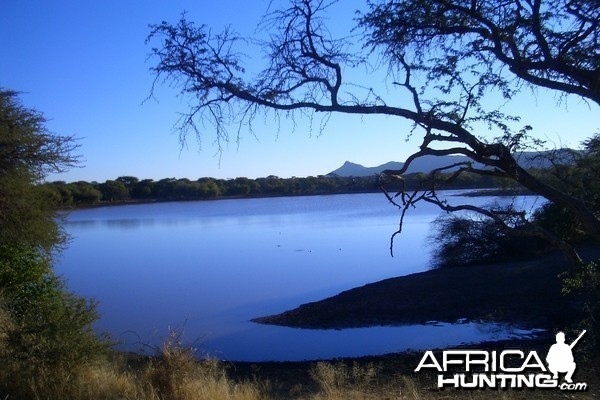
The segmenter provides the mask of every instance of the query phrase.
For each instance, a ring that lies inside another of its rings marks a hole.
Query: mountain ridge
[[[372,167],[366,167],[360,164],[349,161],[345,161],[343,165],[335,170],[326,175],[335,175],[345,177],[361,177],[377,175],[386,170],[396,170],[400,169],[404,166],[404,162],[390,161],[380,165]],[[422,172],[426,173],[430,172],[434,169],[460,162],[470,160],[465,156],[425,156],[415,160],[411,164],[406,173]]]
[[[567,163],[571,162],[573,153],[577,153],[580,151],[569,149],[561,149],[549,151],[536,151],[519,153],[516,157],[519,165],[525,168],[546,168],[552,165],[548,157],[552,152],[556,159],[560,163]],[[381,173],[385,170],[397,170],[403,168],[404,162],[390,161],[380,165],[372,167],[366,167],[360,164],[349,161],[345,161],[343,165],[327,174],[330,176],[353,177],[363,177],[377,175]],[[428,173],[436,169],[462,162],[473,161],[466,156],[459,155],[439,156],[427,155],[414,160],[405,173]],[[477,168],[484,168],[483,164],[475,163],[472,165]],[[448,172],[458,169],[458,167],[447,169]]]

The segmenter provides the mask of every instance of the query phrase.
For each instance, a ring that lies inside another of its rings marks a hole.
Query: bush
[[[541,239],[511,235],[499,228],[493,220],[479,219],[462,215],[446,214],[437,218],[432,225],[428,241],[433,244],[432,258],[434,266],[440,268],[508,261],[531,258],[547,250],[548,246]]]
[[[546,203],[534,212],[533,221],[543,228],[551,232],[563,240],[568,243],[578,245],[590,239],[585,233],[577,219],[567,210],[553,203]]]
[[[243,383],[235,384],[228,378],[222,365],[217,360],[197,360],[192,349],[183,346],[178,334],[172,334],[163,347],[160,356],[146,367],[144,374],[144,380],[149,383],[153,398],[175,400],[254,400],[262,398],[258,385],[250,383]]]
[[[52,266],[52,258],[66,243],[67,237],[58,224],[54,206],[63,196],[58,192],[51,192],[47,186],[41,185],[48,173],[59,172],[77,164],[77,158],[71,154],[77,148],[72,137],[59,136],[47,131],[45,117],[40,112],[20,105],[17,92],[0,89],[0,351],[0,398],[56,398],[50,393],[61,393],[57,388],[66,384],[80,368],[100,358],[109,345],[93,333],[92,324],[98,317],[94,303],[67,291],[63,281],[55,275]]]
[[[92,328],[92,324],[98,317],[94,303],[77,296],[65,290],[63,282],[53,274],[47,257],[35,249],[2,245],[0,249],[0,296],[2,328],[0,335],[0,392],[28,398],[50,386],[57,385],[62,378],[56,371],[72,371],[82,365],[98,360],[108,349],[109,345],[107,341],[97,337]]]

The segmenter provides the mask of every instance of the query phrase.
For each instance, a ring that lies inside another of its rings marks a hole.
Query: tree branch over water
[[[474,162],[456,167],[455,177],[464,174],[491,175],[511,179],[572,213],[589,236],[600,243],[600,222],[585,200],[569,191],[541,181],[519,165],[515,155],[530,143],[540,144],[529,136],[530,126],[515,127],[521,120],[486,105],[489,98],[508,101],[526,85],[556,91],[563,96],[576,96],[590,102],[590,108],[600,104],[600,45],[599,8],[593,1],[575,0],[520,1],[410,0],[371,2],[367,13],[359,15],[354,37],[335,37],[328,29],[325,18],[336,3],[322,0],[291,0],[288,7],[272,11],[262,20],[261,29],[269,38],[262,41],[243,38],[229,30],[215,35],[204,25],[197,26],[183,16],[175,26],[166,22],[153,26],[148,41],[156,45],[152,50],[156,80],[176,86],[194,101],[182,121],[182,132],[192,131],[200,136],[199,122],[213,129],[219,142],[228,139],[227,126],[251,125],[259,112],[273,111],[277,113],[300,112],[395,116],[413,123],[414,130],[424,132],[419,152],[410,156],[401,170],[384,172],[381,184],[402,178],[414,160],[424,156],[465,155]],[[425,195],[401,193],[401,223],[407,209],[421,201],[433,203],[446,211],[469,209],[501,223],[504,211],[466,205],[451,207],[437,200],[434,192],[442,183],[433,172],[423,185],[429,185]],[[386,68],[394,90],[391,101],[368,85],[346,81],[345,72],[369,66],[376,57]],[[240,51],[255,44],[264,52],[266,63],[257,74],[246,71],[247,56]],[[558,239],[527,223],[530,234],[545,236],[550,241]],[[486,138],[482,130],[491,132],[496,137]],[[362,40],[362,47],[355,44]]]

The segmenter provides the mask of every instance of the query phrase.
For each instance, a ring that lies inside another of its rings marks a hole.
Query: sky
[[[51,175],[48,180],[78,181],[102,181],[128,175],[145,179],[214,177],[227,179],[243,176],[253,178],[275,175],[282,177],[322,175],[336,169],[347,160],[367,166],[375,166],[390,161],[403,161],[418,147],[418,132],[407,142],[410,126],[408,122],[392,117],[366,117],[333,115],[323,130],[318,115],[311,123],[309,118],[298,115],[294,124],[288,119],[278,124],[273,115],[258,118],[253,124],[254,133],[242,129],[239,140],[233,137],[220,154],[209,128],[199,142],[191,135],[183,146],[174,127],[181,113],[187,111],[187,99],[177,95],[177,90],[168,86],[158,86],[154,96],[149,98],[154,77],[150,69],[154,65],[149,56],[152,47],[144,42],[150,31],[149,25],[164,21],[176,23],[184,10],[189,20],[206,24],[216,33],[229,26],[242,35],[254,37],[257,25],[269,6],[270,0],[243,1],[239,0],[202,1],[180,0],[113,0],[93,1],[71,0],[4,0],[0,8],[0,87],[21,92],[20,102],[45,114],[49,131],[77,137],[82,166],[59,175]],[[498,103],[498,108],[521,115],[523,124],[533,125],[534,134],[551,145],[576,147],[599,129],[598,107],[571,96],[559,103],[557,94],[541,90],[534,94],[526,90],[509,104]],[[365,7],[362,1],[344,0],[327,17],[333,31],[345,32],[353,26],[353,10]],[[384,92],[389,91],[384,75],[363,70],[352,72],[351,77],[361,84]],[[250,63],[261,63],[261,55],[249,52]],[[234,136],[238,129],[231,126]]]

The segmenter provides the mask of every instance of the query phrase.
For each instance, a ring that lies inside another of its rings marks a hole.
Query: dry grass
[[[91,365],[83,367],[71,374],[67,375],[63,374],[61,381],[61,385],[41,385],[33,390],[35,398],[42,399],[61,398],[79,400],[87,399],[114,400],[120,399],[129,400],[151,398],[146,396],[147,390],[140,384],[135,375],[128,372],[111,363],[107,362],[106,364],[98,365]]]
[[[313,367],[310,372],[312,377],[319,385],[319,391],[308,398],[312,400],[375,400],[395,399],[400,400],[466,399],[473,400],[500,399],[506,400],[547,399],[598,399],[600,394],[595,380],[591,385],[591,390],[576,393],[562,392],[558,390],[458,390],[449,389],[443,390],[435,389],[433,380],[428,377],[419,378],[403,375],[392,376],[381,373],[380,368],[371,363],[362,367],[354,363],[350,365],[342,363],[330,363],[320,362]]]
[[[23,399],[120,400],[255,400],[267,398],[261,392],[261,385],[255,382],[235,383],[227,377],[224,367],[221,363],[213,360],[200,361],[195,358],[191,349],[184,348],[174,341],[169,341],[164,347],[160,355],[145,363],[139,368],[131,368],[124,358],[119,356],[70,368],[41,370],[33,377],[21,373],[18,362],[0,365],[0,399]]]
[[[323,362],[319,362],[311,369],[310,373],[313,379],[319,384],[320,392],[315,395],[314,399],[325,400],[377,399],[381,399],[383,394],[382,389],[383,385],[378,378],[380,376],[377,368],[372,364],[362,367],[355,363],[351,366],[341,363],[334,364]],[[388,387],[385,391],[389,391]]]
[[[318,363],[310,372],[319,387],[315,392],[296,396],[275,396],[267,391],[267,387],[259,381],[236,383],[228,377],[222,364],[216,361],[195,361],[189,353],[176,351],[150,363],[138,371],[131,371],[125,364],[113,363],[84,367],[75,373],[65,374],[56,371],[50,380],[41,379],[31,383],[31,396],[24,397],[6,396],[1,397],[8,399],[18,398],[90,400],[95,399],[106,400],[258,400],[294,398],[298,400],[412,400],[457,399],[483,400],[489,398],[510,400],[540,398],[547,399],[597,399],[593,393],[579,393],[573,396],[553,391],[457,391],[453,390],[437,391],[424,388],[423,383],[411,377],[404,376],[388,377],[380,376],[375,366],[364,367],[350,366],[344,364]]]
[[[306,400],[375,400],[396,399],[409,400],[460,399],[481,400],[490,398],[511,400],[536,398],[551,399],[597,399],[598,390],[566,396],[558,391],[495,391],[491,390],[481,391],[433,390],[433,381],[427,377],[415,377],[385,372],[378,363],[363,364],[338,362],[334,363],[320,362],[311,366],[309,373],[316,385],[310,384],[295,392],[277,393],[264,383],[267,377],[261,376],[248,380],[234,380],[228,374],[226,364],[213,360],[199,360],[195,358],[193,350],[184,347],[176,340],[170,340],[164,346],[160,355],[132,367],[124,356],[117,356],[113,359],[81,366],[69,371],[45,371],[36,378],[28,380],[28,387],[12,393],[0,393],[0,399],[12,399],[133,400],[231,400],[287,399]],[[0,377],[7,378],[6,372],[0,365]]]
[[[172,338],[164,347],[161,356],[147,366],[143,372],[144,381],[148,383],[152,398],[175,400],[251,400],[263,398],[259,389],[259,385],[255,383],[245,383],[235,384],[227,377],[226,372],[222,364],[214,360],[207,360],[199,361],[195,358],[192,350],[183,347],[177,342],[176,338]]]

